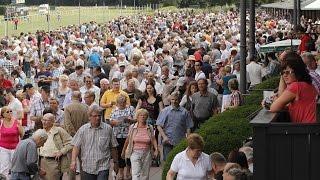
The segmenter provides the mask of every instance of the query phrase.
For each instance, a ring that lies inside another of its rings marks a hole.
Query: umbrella
[[[286,39],[288,40],[279,41],[264,45],[260,47],[260,52],[264,53],[273,52],[278,52],[283,51],[287,48],[291,48],[296,51],[301,42],[301,40],[297,39]]]

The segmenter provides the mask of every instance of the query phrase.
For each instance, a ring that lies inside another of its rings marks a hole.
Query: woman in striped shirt
[[[128,138],[127,138],[123,149],[121,154],[123,158],[130,158],[131,164],[132,180],[149,180],[149,172],[151,164],[152,158],[151,156],[158,157],[158,148],[152,125],[147,125],[148,111],[144,109],[139,109],[136,113],[137,123],[130,126]]]

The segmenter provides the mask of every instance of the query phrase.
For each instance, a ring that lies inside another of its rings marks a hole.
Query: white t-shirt
[[[198,159],[198,160],[195,165],[192,162],[188,157],[186,153],[187,149],[177,154],[172,162],[170,169],[171,170],[177,173],[177,180],[207,180],[207,176],[208,172],[212,170],[211,162],[208,154],[202,153]]]
[[[254,62],[250,62],[246,67],[248,74],[250,79],[251,85],[256,85],[261,83],[262,81],[262,66]]]
[[[22,117],[18,117],[19,112],[21,115],[23,112],[23,107],[21,102],[16,98],[13,98],[15,99],[8,104],[9,109],[13,110],[12,111],[12,117],[15,119],[20,120],[21,118]]]
[[[205,74],[201,71],[200,71],[196,73],[195,76],[195,80],[198,81],[200,79],[206,79],[206,78]]]

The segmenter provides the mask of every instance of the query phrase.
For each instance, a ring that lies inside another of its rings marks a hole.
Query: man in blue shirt
[[[96,67],[100,66],[100,55],[99,55],[97,47],[94,47],[92,50],[92,54],[90,54],[89,59],[89,68],[93,68],[92,69]]]
[[[193,126],[193,122],[189,112],[184,108],[179,106],[180,100],[179,92],[174,91],[171,95],[171,105],[163,109],[160,113],[158,117],[156,125],[157,125],[160,134],[163,139],[163,157],[165,161],[167,157],[167,156],[174,146],[178,144],[182,139],[186,138],[186,134],[190,134],[190,130]]]

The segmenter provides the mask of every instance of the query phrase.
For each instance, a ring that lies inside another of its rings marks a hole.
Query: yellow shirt
[[[40,148],[40,156],[49,157],[55,157],[55,153],[59,152],[59,151],[56,146],[53,139],[54,134],[52,132],[52,127],[51,130],[46,134],[48,134],[48,138],[46,142],[44,143],[43,147]]]
[[[129,97],[127,93],[121,90],[118,91],[108,90],[103,95],[101,99],[100,104],[110,104],[112,102],[116,102],[118,95],[122,94],[122,95],[126,96],[126,104],[129,105],[130,105],[130,101]],[[105,116],[104,114],[105,119],[110,119],[110,114],[111,116],[112,110],[117,106],[113,105],[112,107],[109,107],[105,109]]]

